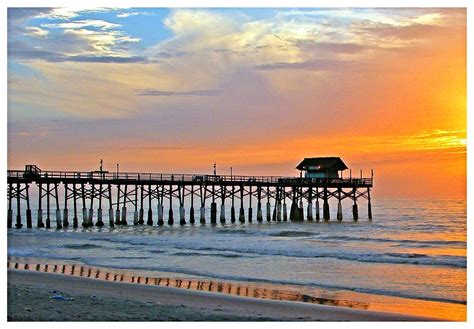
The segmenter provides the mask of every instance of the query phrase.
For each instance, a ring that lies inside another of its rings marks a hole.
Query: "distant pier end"
[[[369,177],[353,177],[351,170],[348,178],[343,178],[343,173],[349,167],[338,157],[305,158],[296,168],[300,171],[300,177],[187,174],[112,172],[102,170],[102,164],[99,170],[86,172],[64,171],[43,171],[35,165],[26,165],[24,170],[7,170],[8,228],[13,226],[14,206],[15,202],[16,228],[23,228],[21,205],[23,199],[26,204],[26,225],[29,229],[33,226],[30,202],[30,188],[36,186],[38,194],[37,227],[51,228],[53,215],[56,229],[71,226],[78,227],[80,218],[82,227],[104,226],[103,209],[108,209],[109,226],[127,225],[129,220],[128,216],[133,212],[133,225],[140,225],[149,225],[164,225],[166,204],[167,206],[167,224],[174,225],[174,207],[179,204],[178,216],[180,225],[195,224],[195,201],[199,210],[199,223],[206,223],[206,201],[210,200],[210,224],[217,224],[217,202],[220,202],[219,223],[226,223],[226,206],[230,206],[230,221],[244,223],[246,219],[244,205],[244,199],[248,208],[247,217],[248,222],[264,220],[264,209],[266,221],[311,221],[330,220],[329,200],[333,198],[337,200],[337,208],[336,217],[338,221],[343,221],[342,200],[347,199],[352,201],[352,216],[355,221],[359,220],[358,202],[359,198],[367,199],[367,216],[370,221],[372,217],[370,190],[373,186],[373,170]],[[257,211],[254,219],[252,203],[256,202]],[[186,203],[189,207],[189,217],[185,215]],[[320,215],[320,199],[322,203],[322,219]],[[287,201],[291,206],[288,214]],[[306,216],[303,208],[306,202]],[[263,210],[262,202],[266,203]]]

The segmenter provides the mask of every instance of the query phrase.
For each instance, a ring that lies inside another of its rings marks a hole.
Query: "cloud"
[[[141,90],[135,95],[140,96],[216,96],[221,92],[218,90],[203,90],[181,91],[167,91],[159,90],[148,89],[144,90]]]
[[[278,70],[297,70],[320,71],[338,71],[351,70],[355,68],[360,68],[362,63],[358,63],[350,61],[336,60],[313,60],[308,62],[288,63],[273,63],[253,66],[257,70],[265,71]]]
[[[101,7],[93,8],[80,8],[74,7],[76,8],[61,7],[63,8],[51,8],[46,12],[42,12],[35,16],[36,18],[51,19],[69,20],[78,16],[81,14],[90,13],[94,13],[107,12],[111,11],[118,10],[117,8],[99,8]]]
[[[32,37],[42,38],[47,36],[49,33],[49,31],[42,29],[38,27],[27,27],[25,28],[26,32],[25,34]]]
[[[83,20],[73,21],[61,23],[53,23],[43,24],[40,26],[47,28],[71,29],[80,29],[88,27],[98,28],[104,30],[108,30],[122,26],[119,24],[112,23],[102,20],[94,20],[88,19],[90,20]]]
[[[149,12],[143,11],[138,12],[134,11],[136,12],[126,12],[120,13],[115,16],[118,18],[126,18],[128,17],[141,15],[146,16],[154,16],[154,14]]]
[[[48,62],[80,62],[84,63],[88,62],[93,63],[145,63],[152,62],[147,57],[139,56],[102,55],[66,55],[59,53],[31,47],[27,44],[19,42],[10,42],[8,49],[8,56],[19,60],[34,61],[40,60]]]

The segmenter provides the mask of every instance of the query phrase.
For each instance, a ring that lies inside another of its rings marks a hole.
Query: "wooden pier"
[[[37,227],[61,229],[70,226],[76,228],[80,225],[85,227],[109,225],[111,227],[118,225],[159,225],[179,223],[180,225],[195,224],[198,219],[201,224],[207,223],[206,206],[210,204],[210,224],[232,222],[293,221],[330,221],[329,199],[337,199],[337,221],[343,221],[342,200],[351,199],[353,220],[357,221],[359,217],[358,202],[360,198],[367,200],[367,216],[370,221],[372,216],[370,191],[373,186],[373,171],[370,178],[357,177],[326,177],[322,178],[304,177],[217,175],[142,173],[111,173],[103,170],[86,172],[62,171],[43,171],[34,165],[27,165],[24,170],[7,170],[8,200],[8,228],[14,226],[19,229],[24,226],[23,219],[25,214],[27,228],[33,228],[30,189],[34,188],[38,198],[37,215]],[[172,207],[179,203],[179,212],[175,214]],[[104,223],[104,210],[108,212],[108,223]],[[226,218],[226,209],[230,205],[230,218]],[[133,218],[126,218],[130,213],[133,208]],[[21,204],[26,204],[26,209],[21,210]],[[244,206],[244,200],[248,208],[246,213]],[[14,207],[16,216],[13,223]],[[187,206],[190,211],[186,217]],[[252,212],[256,205],[256,213]]]

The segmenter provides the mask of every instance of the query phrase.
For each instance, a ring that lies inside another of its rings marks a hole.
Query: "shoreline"
[[[264,299],[230,295],[216,292],[190,290],[181,288],[123,282],[114,282],[45,272],[27,271],[20,269],[8,269],[8,321],[27,321],[31,320],[58,321],[78,321],[82,320],[103,321],[130,321],[151,320],[172,321],[176,320],[197,321],[440,321],[436,319],[371,311],[346,307],[291,301]],[[72,301],[53,300],[49,298],[57,294],[74,297]]]

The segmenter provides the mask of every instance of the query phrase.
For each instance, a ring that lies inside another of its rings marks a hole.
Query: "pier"
[[[322,165],[296,168],[307,171],[304,177],[264,176],[246,176],[234,175],[182,174],[111,172],[101,170],[84,172],[70,171],[44,171],[33,165],[26,165],[24,170],[7,170],[8,228],[33,227],[32,210],[37,214],[37,227],[59,229],[71,226],[75,228],[79,227],[131,225],[178,225],[194,224],[199,220],[200,224],[235,223],[256,222],[307,221],[331,221],[329,199],[337,200],[337,221],[343,221],[342,200],[349,199],[352,207],[352,220],[357,221],[359,217],[359,199],[367,200],[367,218],[372,221],[371,190],[373,183],[373,170],[369,177],[352,177],[342,178],[342,170],[348,169],[345,165],[333,170],[341,171],[341,175],[334,171],[322,169]],[[37,209],[31,209],[30,202],[31,189],[35,189],[38,200]],[[230,218],[227,218],[226,207],[230,207]],[[210,206],[210,214],[206,217],[206,206]],[[108,224],[104,220],[104,213],[108,214]],[[21,209],[21,204],[26,205],[26,209]]]

